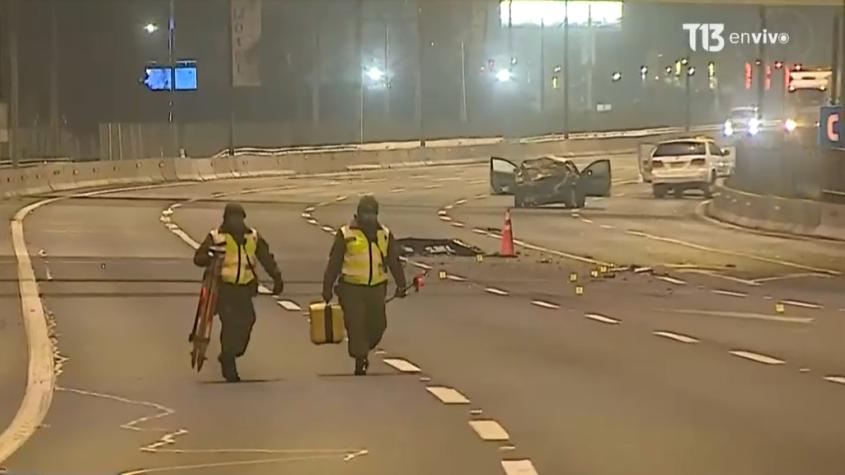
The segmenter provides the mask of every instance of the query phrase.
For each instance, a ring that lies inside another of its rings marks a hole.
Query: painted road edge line
[[[27,215],[37,208],[59,200],[58,197],[31,204],[19,210],[14,216],[10,224],[13,243],[13,250],[16,256],[22,316],[28,347],[28,358],[27,381],[22,401],[11,423],[0,435],[0,463],[6,460],[31,437],[45,418],[51,405],[56,376],[54,372],[53,347],[49,335],[49,329],[34,270],[26,245],[23,222]]]
[[[406,373],[417,373],[422,372],[420,368],[404,359],[398,358],[388,358],[384,359],[384,363],[396,369],[401,372]]]
[[[588,313],[584,315],[586,318],[603,323],[610,324],[619,324],[620,322],[619,320],[608,317],[600,314],[594,313]]]
[[[425,389],[445,404],[469,404],[470,400],[460,392],[453,388],[441,386],[429,386]]]
[[[661,280],[677,285],[686,285],[687,283],[688,282],[668,276],[659,276],[657,277],[660,281]]]
[[[831,382],[845,385],[845,377],[841,376],[827,376],[823,379],[829,382]]]
[[[485,420],[472,420],[468,422],[471,427],[482,440],[487,441],[505,441],[509,440],[509,434],[496,420],[487,419]]]
[[[699,340],[689,336],[672,332],[664,331],[654,331],[653,333],[654,335],[674,340],[682,343],[689,344],[694,344],[699,343]]]
[[[771,365],[781,365],[785,364],[785,361],[766,355],[761,354],[753,352],[742,350],[733,350],[729,352],[729,353],[735,356],[743,358],[754,361],[759,363]]]
[[[746,293],[720,289],[716,289],[711,291],[715,294],[716,294],[728,296],[739,297],[746,297],[749,295]]]
[[[503,460],[501,463],[503,469],[506,475],[538,475],[538,473],[530,459],[522,459],[520,460]]]
[[[782,300],[781,302],[784,304],[796,307],[811,309],[823,309],[823,306],[818,304],[800,301],[794,300]]]

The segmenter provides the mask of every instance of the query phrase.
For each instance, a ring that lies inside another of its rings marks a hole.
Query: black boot
[[[222,373],[224,378],[227,382],[232,383],[240,382],[241,380],[238,374],[235,359],[229,357],[225,357],[221,354],[218,358],[221,365]]]
[[[366,375],[367,370],[368,366],[368,362],[367,358],[362,358],[358,357],[360,358],[356,358],[355,365],[355,370],[354,374],[357,376],[361,376]]]

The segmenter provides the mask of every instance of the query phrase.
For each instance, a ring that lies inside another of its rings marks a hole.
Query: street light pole
[[[570,83],[569,78],[570,67],[569,62],[569,27],[568,8],[569,4],[568,0],[565,0],[564,5],[565,16],[564,27],[564,43],[563,76],[563,107],[564,111],[563,126],[563,132],[564,138],[568,138],[570,130],[569,121],[569,87]]]
[[[176,122],[175,114],[176,86],[175,82],[176,78],[174,58],[175,44],[175,0],[169,0],[169,7],[168,34],[168,66],[171,72],[169,94],[169,114],[168,112],[169,123],[173,132],[176,148],[176,152],[180,157],[182,156],[181,143],[178,124]]]
[[[9,152],[13,167],[17,168],[19,163],[19,150],[20,152],[18,127],[19,123],[19,79],[18,56],[19,8],[19,0],[11,0],[8,5],[9,10],[7,27],[9,32],[10,82],[10,94],[8,134]]]

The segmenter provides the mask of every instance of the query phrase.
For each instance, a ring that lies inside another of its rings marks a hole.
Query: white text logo
[[[727,42],[725,36],[725,25],[720,23],[707,24],[693,23],[686,23],[681,26],[689,34],[689,46],[692,51],[697,51],[700,45],[702,50],[709,52],[717,52],[722,51],[727,43],[734,45],[763,45],[768,44],[775,45],[779,44],[783,45],[789,43],[789,34],[784,32],[771,32],[766,29],[758,32],[732,32],[727,35]]]

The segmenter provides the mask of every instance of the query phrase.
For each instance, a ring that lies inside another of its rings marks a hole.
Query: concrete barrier
[[[192,166],[194,170],[200,181],[206,181],[213,180],[217,178],[214,170],[212,166],[212,161],[218,159],[191,159]]]
[[[173,160],[175,172],[178,180],[183,181],[202,181],[202,179],[195,164],[196,160],[187,158],[178,158]]]
[[[769,195],[761,195],[741,191],[722,186],[718,190],[718,194],[707,207],[707,214],[716,219],[743,227],[765,231],[840,240],[845,241],[845,206],[810,200],[790,199]]]

